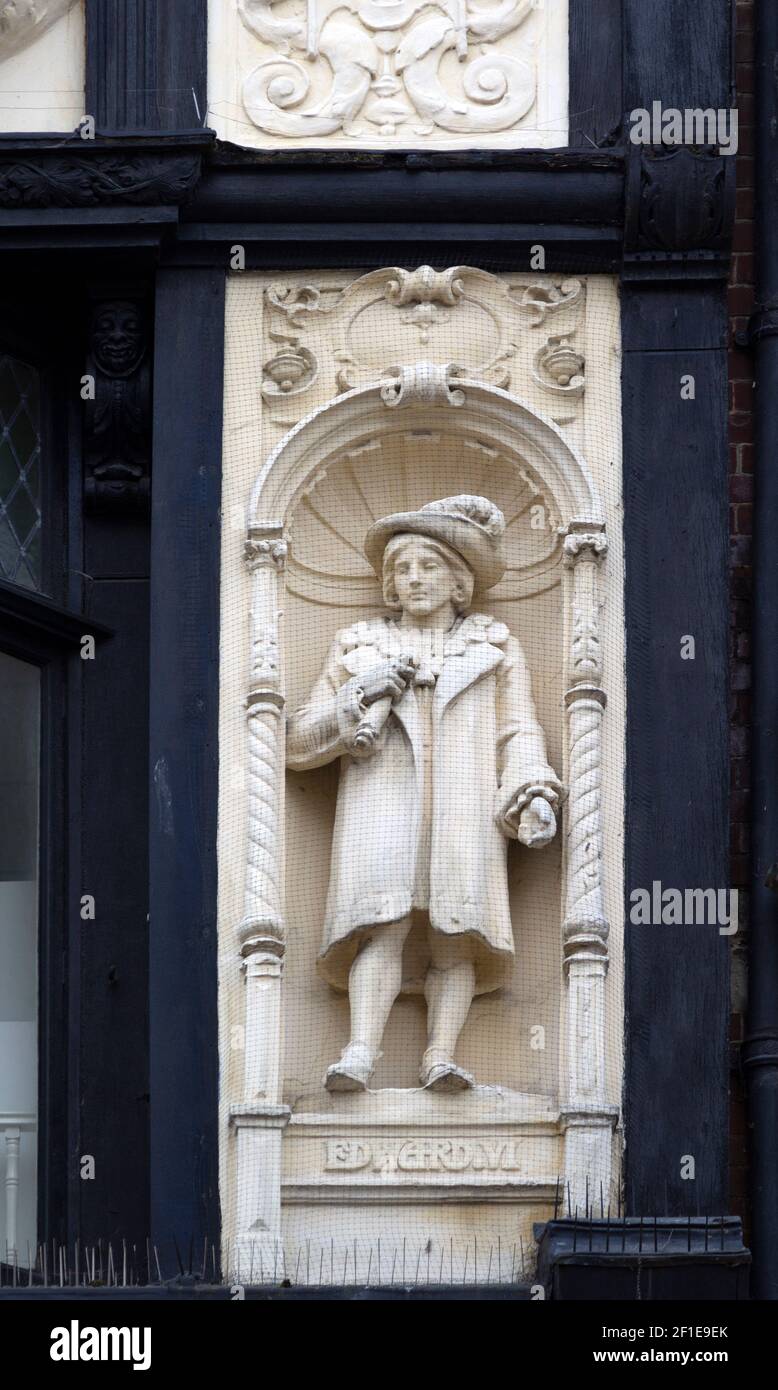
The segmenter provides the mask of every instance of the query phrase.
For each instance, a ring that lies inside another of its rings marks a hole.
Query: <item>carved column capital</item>
[[[599,564],[607,554],[608,544],[603,522],[573,521],[566,527],[561,529],[560,533],[563,537],[563,564],[568,568],[575,566],[579,559],[585,556]]]
[[[264,531],[252,527],[244,546],[244,557],[251,572],[263,567],[273,567],[277,572],[284,568],[288,551],[288,546],[279,529]]]

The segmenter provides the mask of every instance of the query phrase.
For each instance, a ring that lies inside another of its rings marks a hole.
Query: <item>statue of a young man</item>
[[[500,986],[514,951],[506,871],[507,837],[537,848],[553,839],[562,786],[546,758],[544,733],[536,719],[527,664],[519,642],[502,623],[483,613],[468,613],[475,587],[483,593],[497,583],[503,572],[503,513],[487,499],[465,495],[429,503],[418,511],[385,517],[368,531],[364,549],[383,584],[384,601],[396,616],[365,620],[336,633],[324,669],[305,705],[290,719],[287,742],[289,767],[300,771],[342,759],[320,968],[325,979],[350,994],[351,1038],[339,1061],[328,1068],[325,1084],[332,1091],[365,1089],[374,1070],[390,1010],[402,986],[405,945],[424,946],[428,1041],[421,1068],[421,1085],[448,1092],[474,1085],[473,1078],[454,1062],[455,1048],[474,995]]]

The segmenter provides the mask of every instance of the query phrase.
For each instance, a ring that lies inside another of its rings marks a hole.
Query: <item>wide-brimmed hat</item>
[[[384,550],[391,537],[404,533],[428,536],[453,548],[465,561],[474,573],[477,587],[488,590],[498,582],[505,570],[503,547],[505,519],[499,508],[485,497],[471,495],[462,495],[431,502],[416,511],[393,514],[378,520],[368,529],[363,550],[381,580]]]

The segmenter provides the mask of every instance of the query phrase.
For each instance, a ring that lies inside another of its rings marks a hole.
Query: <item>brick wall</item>
[[[731,833],[731,885],[739,891],[739,931],[733,940],[731,1037],[735,1045],[743,1038],[745,1029],[746,967],[744,934],[748,923],[750,780],[749,744],[751,667],[750,660],[751,548],[754,468],[753,359],[749,351],[736,345],[735,335],[745,329],[754,305],[754,0],[736,0],[736,70],[739,137],[737,160],[737,205],[729,295],[731,341],[729,359],[730,422],[729,467],[731,608],[730,613],[731,773],[730,829]],[[731,1169],[731,1212],[742,1216],[748,1226],[746,1121],[743,1087],[738,1065],[738,1048],[733,1046],[730,1155]]]

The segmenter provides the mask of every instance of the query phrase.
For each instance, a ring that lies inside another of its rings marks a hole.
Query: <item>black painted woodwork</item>
[[[623,109],[622,84],[622,0],[571,0],[569,8],[569,144],[571,148],[587,148],[607,146],[617,142],[620,132]]]
[[[113,635],[113,628],[82,613],[65,608],[30,590],[4,581],[0,581],[0,619],[3,648],[23,659],[34,659],[39,653],[49,657],[56,653],[80,651],[82,637],[92,634],[98,641]]]
[[[221,441],[225,275],[223,271],[162,269],[157,276],[155,349],[151,575],[150,700],[150,916],[149,971],[151,1124],[150,1141],[151,1230],[165,1260],[172,1261],[172,1239],[186,1249],[189,1241],[218,1240],[218,1045],[217,1041],[216,848],[218,781],[219,597]]]
[[[95,1180],[78,1182],[78,1203],[74,1224],[83,1243],[126,1240],[142,1249],[148,1230],[148,786],[145,766],[148,735],[148,578],[93,577],[91,604],[93,611],[109,616],[115,635],[94,662],[82,663],[81,846],[80,891],[95,897],[95,921],[77,921],[80,934],[80,1122],[79,1153],[95,1156]]]
[[[179,131],[204,127],[207,115],[207,0],[86,0],[86,112],[95,118],[98,133],[134,131]]]
[[[760,3],[757,12],[756,168],[758,193],[756,210],[757,302],[748,332],[754,347],[756,446],[754,537],[752,764],[752,848],[748,968],[749,984],[747,1033],[742,1046],[742,1065],[748,1088],[750,1187],[753,1217],[754,1297],[763,1300],[778,1300],[778,1188],[775,1181],[778,1146],[778,899],[776,895],[776,859],[778,848],[776,689],[778,685],[778,594],[776,590],[775,542],[778,517],[778,479],[775,463],[778,446],[778,325],[775,308],[778,294],[778,250],[775,233],[778,210],[778,169],[775,146],[778,101],[774,76],[778,59],[778,12],[773,5]]]
[[[687,290],[675,306],[674,338],[658,351],[652,321],[654,288],[625,286],[623,326],[624,533],[626,558],[627,722],[625,885],[626,993],[626,1073],[624,1091],[626,1135],[626,1201],[629,1214],[705,1215],[727,1211],[729,940],[714,926],[635,926],[629,922],[630,893],[658,881],[673,889],[728,887],[728,767],[727,636],[728,533],[726,424],[727,360],[723,346],[683,347],[684,338],[698,343],[704,310],[714,340],[720,336],[721,310],[713,317],[705,298]],[[696,399],[681,400],[681,375],[695,377]],[[695,637],[696,659],[680,660],[681,637]],[[681,1179],[682,1156],[695,1157],[695,1181]],[[668,292],[662,289],[656,311],[667,312]]]
[[[546,1297],[555,1301],[599,1300],[604,1301],[745,1301],[749,1294],[750,1254],[744,1245],[740,1219],[729,1217],[691,1217],[687,1220],[648,1214],[644,1217],[555,1219],[534,1228],[538,1243],[538,1280],[544,1285]]]
[[[727,0],[706,0],[700,4],[689,4],[687,0],[653,0],[649,5],[643,0],[623,0],[624,50],[624,108],[627,113],[638,107],[650,110],[653,100],[659,100],[665,108],[728,108],[731,99],[732,44],[732,8]]]

